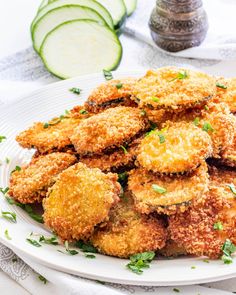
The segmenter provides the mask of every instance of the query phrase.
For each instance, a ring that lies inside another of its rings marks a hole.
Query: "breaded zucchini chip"
[[[166,257],[176,257],[180,256],[187,255],[187,253],[185,249],[172,240],[167,240],[165,247],[159,250],[158,253],[159,254]]]
[[[212,98],[216,91],[215,79],[204,73],[191,70],[174,67],[166,67],[155,70],[149,70],[144,77],[138,80],[134,87],[132,98],[138,103],[140,107],[147,107],[151,109],[167,109],[175,112],[192,107],[199,107],[203,105],[211,98]]]
[[[235,195],[230,191],[229,187],[217,186],[212,185],[209,191],[202,202],[197,202],[190,207],[189,210],[183,213],[178,213],[169,217],[169,228],[171,237],[175,242],[184,247],[189,254],[193,254],[199,256],[205,255],[211,258],[217,258],[224,253],[222,253],[222,247],[228,238],[232,243],[236,244],[236,202]]]
[[[224,102],[229,106],[230,110],[232,113],[236,113],[236,78],[224,79],[226,78],[218,78],[216,83],[217,89],[217,91],[215,97],[212,99],[216,102]]]
[[[212,152],[212,143],[208,133],[201,130],[192,123],[181,122],[175,123],[171,122],[167,122],[165,128],[161,130],[155,130],[148,134],[141,142],[137,158],[140,165],[146,169],[157,173],[164,174],[181,173],[190,171],[197,168],[202,161],[204,159],[210,156]]]
[[[128,185],[129,190],[132,192],[134,199],[136,208],[139,212],[148,214],[151,212],[155,211],[159,213],[163,213],[169,215],[187,210],[193,199],[201,198],[204,193],[208,190],[208,179],[207,166],[204,161],[191,175],[184,175],[176,177],[170,176],[163,176],[159,177],[156,175],[141,168],[132,170],[129,174]]]
[[[46,195],[48,188],[54,184],[59,173],[66,169],[77,161],[76,157],[67,153],[56,152],[48,155],[43,155],[33,159],[28,165],[21,167],[20,171],[15,171],[11,174],[10,179],[9,195],[21,203],[26,204],[30,203],[41,202]]]
[[[124,79],[116,80],[112,80],[107,82],[100,85],[95,89],[93,90],[85,104],[86,110],[96,113],[105,110],[105,109],[123,105],[124,106],[132,106],[136,104],[130,99],[132,94],[134,85],[137,79],[131,78],[126,78]]]
[[[40,122],[36,123],[28,129],[22,132],[16,137],[16,141],[24,148],[28,148],[29,149],[33,148],[37,149],[40,154],[47,153],[55,151],[64,151],[71,148],[72,144],[69,138],[75,129],[79,124],[83,118],[87,117],[87,115],[78,113],[83,108],[77,108],[69,114],[65,115],[55,118],[48,122],[44,123]]]
[[[135,165],[134,163],[136,159],[138,147],[141,141],[141,138],[137,138],[125,149],[120,148],[115,151],[111,153],[92,156],[85,156],[80,158],[80,162],[81,162],[87,165],[88,167],[93,168],[98,168],[102,170],[104,172],[109,172],[120,173],[120,172],[132,169]]]
[[[107,220],[111,207],[115,205],[118,200],[121,193],[121,187],[117,180],[117,175],[111,173],[107,174],[102,173],[101,170],[89,168],[85,165],[81,163],[77,163],[60,174],[56,182],[50,190],[43,202],[43,207],[45,211],[43,216],[46,225],[58,235],[62,241],[73,241],[83,239],[87,239],[94,229],[96,225]]]
[[[132,199],[128,193],[125,194],[121,201],[112,209],[109,221],[105,227],[96,229],[91,238],[92,244],[102,253],[109,255],[123,258],[127,258],[131,255],[148,251],[155,251],[164,247],[167,235],[163,222],[160,218],[156,218],[138,213],[134,209]]]
[[[80,155],[100,154],[104,152],[112,151],[117,148],[125,147],[136,138],[140,136],[148,127],[147,121],[141,113],[139,109],[128,107],[121,106],[114,108],[108,109],[101,113],[95,115],[81,122],[79,126],[75,129],[73,134],[70,138],[77,151]]]

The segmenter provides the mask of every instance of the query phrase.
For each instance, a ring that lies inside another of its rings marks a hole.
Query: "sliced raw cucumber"
[[[137,6],[137,0],[124,0],[125,5],[127,10],[127,15],[130,16],[135,10]]]
[[[63,23],[48,33],[43,42],[40,49],[40,55],[45,65],[50,72],[59,77],[64,79],[74,77],[80,75],[97,72],[101,72],[103,69],[108,70],[113,70],[119,65],[122,54],[122,46],[117,36],[114,31],[110,29],[107,25],[103,25],[93,20],[74,20]]]
[[[127,15],[126,11],[126,7],[123,0],[96,0],[100,3],[109,11],[112,17],[115,29],[119,29],[125,21]]]
[[[39,52],[40,47],[44,39],[49,32],[62,23],[72,20],[79,19],[90,19],[98,21],[102,24],[106,24],[105,20],[94,10],[90,8],[84,6],[74,5],[65,5],[51,10],[47,13],[35,23],[32,33],[32,38],[35,50]]]
[[[92,0],[55,0],[42,8],[38,13],[34,19],[31,25],[31,32],[32,32],[37,21],[44,15],[51,10],[65,5],[77,5],[86,6],[97,11],[104,19],[109,27],[113,29],[113,22],[112,18],[110,14],[107,10],[106,8],[96,1]]]

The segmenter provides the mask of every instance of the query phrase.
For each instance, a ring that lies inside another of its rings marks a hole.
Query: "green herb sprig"
[[[231,255],[236,251],[236,245],[235,245],[228,239],[226,239],[226,240],[222,247],[223,254],[221,258],[223,260],[224,264],[230,264],[234,261],[233,260]]]
[[[151,251],[149,252],[145,252],[133,255],[130,257],[130,261],[126,266],[128,269],[135,273],[140,275],[141,274],[143,273],[143,269],[149,268],[150,266],[151,261],[153,260],[155,256],[155,252]]]

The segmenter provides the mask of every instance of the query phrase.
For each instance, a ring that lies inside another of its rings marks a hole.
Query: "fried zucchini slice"
[[[167,236],[163,221],[159,218],[155,218],[151,216],[139,214],[134,210],[132,198],[127,191],[121,201],[111,210],[110,219],[106,226],[101,228],[96,229],[91,238],[92,244],[102,253],[112,256],[127,258],[131,255],[148,251],[155,251],[164,247]]]
[[[144,77],[138,80],[134,87],[132,98],[138,103],[139,107],[147,107],[151,109],[166,109],[175,112],[192,107],[199,107],[205,104],[208,100],[212,98],[216,91],[215,79],[204,73],[182,68],[172,67],[166,67],[155,70],[149,70]]]
[[[28,165],[22,166],[20,171],[15,171],[11,173],[9,190],[8,194],[21,203],[26,204],[30,203],[41,202],[46,195],[48,188],[54,184],[59,173],[75,163],[77,160],[75,156],[65,153],[56,152],[48,155],[43,155],[33,159]]]
[[[85,165],[81,163],[77,163],[60,174],[56,182],[50,190],[47,197],[43,202],[43,207],[45,211],[43,217],[44,217],[45,225],[56,233],[60,237],[62,241],[73,241],[83,239],[87,239],[94,229],[96,225],[107,220],[111,207],[118,202],[121,191],[121,187],[117,180],[117,175],[109,173],[107,174],[102,173],[101,170],[89,168]]]
[[[28,129],[22,132],[16,137],[16,141],[24,148],[28,148],[29,149],[33,148],[37,149],[40,154],[49,153],[55,151],[65,151],[73,146],[69,138],[73,131],[78,126],[82,119],[87,117],[87,114],[79,114],[83,107],[76,107],[71,113],[54,118],[48,122],[44,123],[40,122],[34,123],[34,125]]]
[[[161,130],[155,130],[148,134],[142,141],[139,148],[137,159],[140,165],[146,169],[157,173],[164,174],[182,173],[190,171],[197,168],[202,161],[204,159],[210,156],[212,152],[212,143],[208,133],[201,130],[192,123],[180,122],[175,123],[171,122],[167,122],[165,128]]]
[[[236,78],[231,78],[227,79],[223,78],[218,78],[216,83],[217,89],[217,91],[215,97],[212,99],[216,102],[224,102],[229,106],[230,110],[232,113],[236,113]]]
[[[169,217],[169,229],[171,237],[176,243],[184,247],[189,254],[200,256],[204,255],[214,259],[219,258],[222,254],[222,246],[228,238],[232,243],[236,244],[236,200],[234,195],[227,186],[217,186],[211,185],[209,191],[201,202],[195,202],[185,213],[178,213]]]
[[[200,198],[208,190],[208,179],[207,166],[204,161],[191,175],[184,175],[176,177],[170,176],[158,176],[141,168],[132,170],[129,174],[128,183],[128,189],[132,192],[135,202],[135,206],[138,211],[142,213],[148,214],[154,211],[169,215],[185,211],[191,203],[191,200]]]
[[[87,165],[88,167],[93,168],[98,168],[102,170],[104,172],[109,172],[120,173],[127,170],[134,168],[139,144],[141,142],[141,138],[138,138],[133,141],[126,149],[121,149],[123,148],[118,149],[112,153],[105,154],[94,156],[87,157],[85,156],[80,158],[80,162],[81,162]]]
[[[73,134],[70,138],[77,151],[80,155],[85,155],[100,154],[104,152],[108,152],[112,151],[117,148],[125,147],[136,138],[138,137],[147,129],[148,125],[147,121],[141,113],[139,109],[128,107],[121,106],[114,108],[108,109],[101,113],[95,115],[81,122],[79,126],[75,129]]]
[[[166,257],[172,257],[174,258],[180,256],[187,255],[187,253],[185,249],[172,240],[167,240],[165,247],[159,250],[158,253],[159,254]]]
[[[126,79],[112,80],[107,82],[100,85],[93,90],[85,104],[86,109],[90,112],[97,113],[106,109],[114,107],[123,105],[124,106],[134,106],[136,105],[130,98],[132,94],[134,85],[137,79],[131,78],[124,78]]]

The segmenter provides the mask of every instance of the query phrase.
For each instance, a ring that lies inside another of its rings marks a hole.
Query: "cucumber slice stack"
[[[55,75],[63,79],[69,78],[84,74],[106,70],[113,70],[119,65],[122,55],[122,46],[117,36],[117,32],[121,32],[127,16],[131,14],[135,9],[137,0],[42,0],[37,13],[31,25],[31,34],[34,48],[39,54],[47,69]]]

